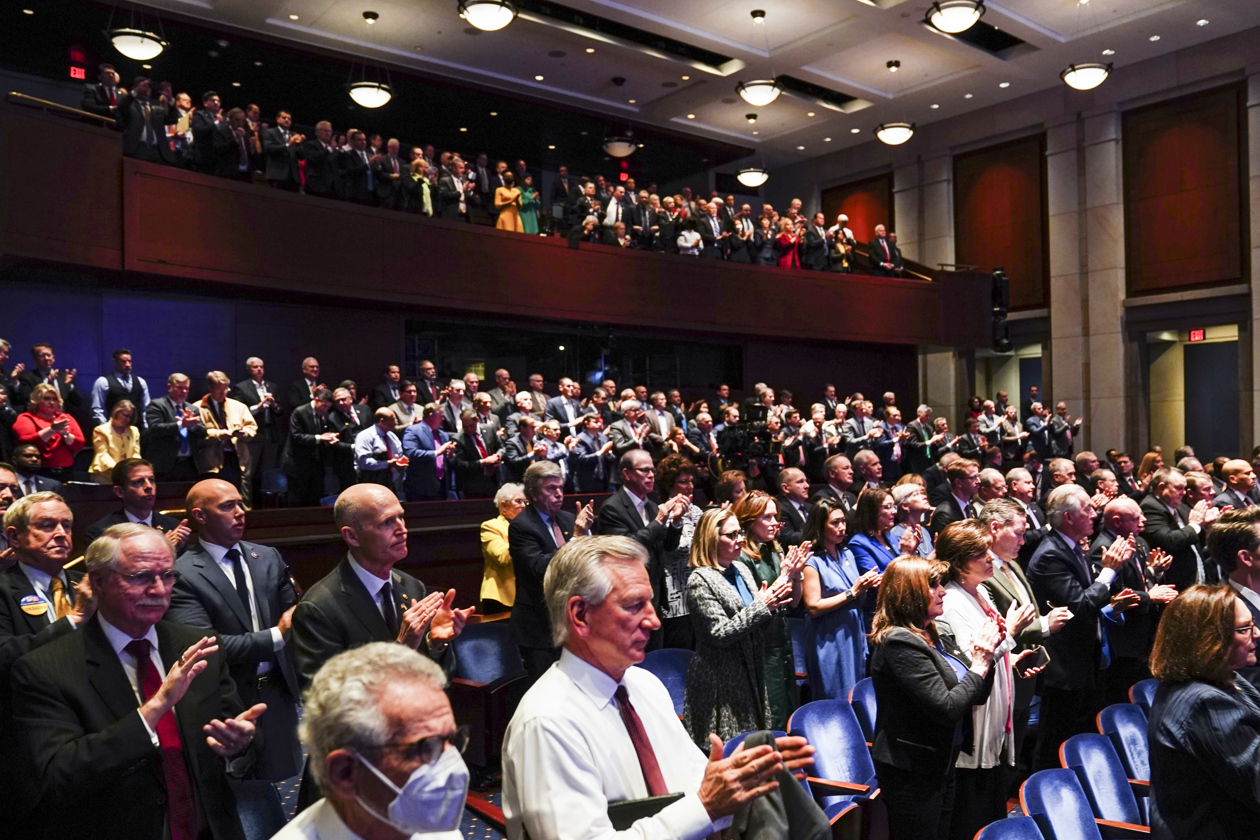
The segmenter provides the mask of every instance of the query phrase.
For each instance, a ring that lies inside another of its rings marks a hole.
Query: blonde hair
[[[717,558],[717,549],[721,527],[728,521],[737,517],[729,508],[713,508],[703,513],[694,530],[689,557],[689,564],[691,568],[709,567],[720,568]]]

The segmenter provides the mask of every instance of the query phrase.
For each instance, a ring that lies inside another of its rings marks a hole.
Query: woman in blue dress
[[[890,538],[890,532],[895,524],[898,507],[889,491],[877,488],[862,490],[851,521],[853,535],[848,544],[861,571],[875,570],[882,573],[893,559],[904,554],[914,555],[918,540],[917,531],[904,531],[897,543]]]
[[[833,499],[823,499],[813,505],[803,531],[803,539],[811,541],[815,552],[804,569],[802,587],[803,601],[810,615],[807,626],[806,645],[807,666],[813,699],[846,699],[852,686],[866,676],[867,641],[863,610],[882,578],[878,571],[860,572],[851,552],[843,547],[846,530],[845,513]]]

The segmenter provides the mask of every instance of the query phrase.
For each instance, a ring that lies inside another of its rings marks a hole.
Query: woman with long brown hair
[[[956,759],[960,748],[960,728],[974,705],[985,702],[992,685],[992,662],[1002,635],[996,622],[989,620],[973,638],[970,650],[964,655],[950,637],[939,635],[933,621],[942,615],[945,590],[940,563],[904,555],[891,562],[883,574],[872,628],[870,670],[879,711],[871,754],[888,809],[891,840],[945,840],[948,836],[954,801]]]
[[[804,566],[812,553],[810,544],[805,542],[791,548],[785,555],[777,539],[781,524],[778,519],[778,504],[773,497],[761,491],[751,491],[732,508],[745,535],[743,550],[739,561],[751,571],[758,586],[769,584],[782,578],[791,583],[790,607],[799,606],[802,595],[802,577]],[[784,616],[777,615],[763,627],[763,657],[765,677],[772,715],[770,729],[784,730],[792,708],[792,689],[796,680],[790,637]]]

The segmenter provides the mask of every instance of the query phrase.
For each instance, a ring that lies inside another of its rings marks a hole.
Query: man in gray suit
[[[267,703],[267,710],[257,723],[265,734],[258,772],[261,778],[278,781],[296,776],[301,770],[301,751],[297,736],[297,701],[300,695],[288,645],[292,614],[298,599],[286,565],[276,549],[242,540],[245,524],[245,510],[239,490],[221,479],[208,479],[193,485],[186,498],[187,516],[198,525],[198,539],[192,542],[174,565],[180,576],[174,587],[166,620],[209,630],[215,635],[243,704]]]
[[[656,447],[658,451],[663,447],[676,425],[675,419],[669,409],[665,392],[658,391],[651,394],[650,398],[652,405],[646,412],[646,418],[651,428],[649,436]]]

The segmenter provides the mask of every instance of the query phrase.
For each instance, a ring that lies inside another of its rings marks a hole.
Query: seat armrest
[[[1146,826],[1101,819],[1095,819],[1100,832],[1104,838],[1117,838],[1121,840],[1127,840],[1131,838],[1150,838],[1150,828]]]
[[[1150,781],[1129,779],[1128,781],[1135,796],[1150,796]]]
[[[814,792],[821,795],[839,795],[860,794],[865,795],[870,793],[872,788],[867,785],[830,780],[814,777],[807,777],[806,780]]]

